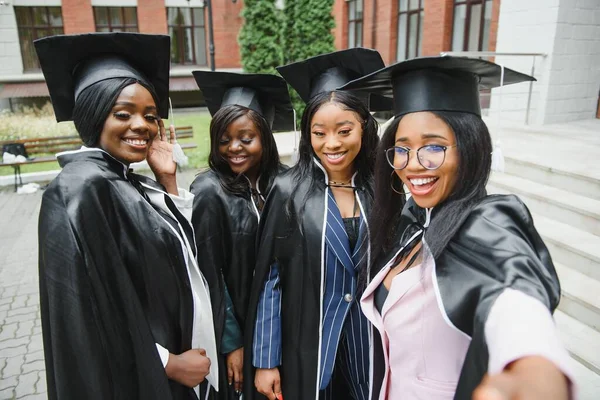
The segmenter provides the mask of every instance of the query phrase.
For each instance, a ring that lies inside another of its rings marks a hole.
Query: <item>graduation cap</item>
[[[294,114],[286,82],[278,76],[270,74],[244,74],[224,72],[202,71],[192,71],[193,75],[204,96],[209,112],[213,115],[220,109],[228,105],[237,105],[251,109],[264,117],[273,131],[294,130]]]
[[[340,87],[351,81],[381,69],[385,65],[379,53],[375,50],[363,48],[352,48],[346,50],[338,51],[309,58],[305,60],[276,68],[283,77],[298,93],[303,101],[307,102],[314,96],[320,93],[336,90]],[[361,93],[356,93],[369,107],[370,111],[386,111],[392,109],[392,100],[378,95],[371,96],[370,97],[368,91]]]
[[[526,75],[485,60],[468,58],[443,56],[444,57],[431,57],[417,58],[397,63],[350,82],[343,86],[340,90],[359,91],[368,91],[389,97],[393,96],[395,116],[421,111],[455,111],[471,113],[481,116],[479,89],[489,89],[500,86],[535,80],[532,76]]]
[[[170,37],[165,35],[154,35],[114,32],[116,33],[95,33],[75,35],[62,35],[47,37],[34,41],[35,47],[51,98],[57,122],[71,120],[76,97],[86,88],[98,82],[113,78],[133,78],[155,89],[159,103],[157,107],[162,118],[168,118],[168,100],[170,57]]]

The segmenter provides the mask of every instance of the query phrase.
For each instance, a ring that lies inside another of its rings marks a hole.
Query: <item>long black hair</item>
[[[322,173],[314,161],[315,155],[311,142],[311,121],[318,110],[327,103],[335,103],[343,109],[356,113],[363,132],[360,150],[353,163],[354,168],[357,173],[356,181],[357,185],[366,189],[369,196],[373,197],[372,185],[376,151],[379,142],[378,131],[378,125],[365,104],[356,96],[348,92],[338,91],[330,91],[317,94],[307,104],[301,120],[301,136],[299,144],[299,161],[293,168],[293,176],[295,183],[294,193],[304,180],[309,180],[309,189],[306,195],[308,197],[315,188],[316,183]],[[288,214],[291,214],[291,198],[287,206]]]
[[[118,97],[123,89],[128,86],[137,83],[143,86],[149,91],[153,98],[157,107],[159,106],[158,98],[154,89],[150,84],[131,78],[111,78],[93,84],[83,90],[76,99],[73,111],[73,120],[77,131],[84,145],[88,147],[97,147],[105,122],[109,115]]]
[[[466,218],[471,210],[481,198],[486,197],[486,185],[490,174],[491,164],[492,141],[487,127],[480,117],[470,113],[431,111],[450,127],[455,136],[459,160],[455,185],[447,199],[434,208],[430,225],[425,234],[425,239],[434,257],[439,256]],[[375,175],[375,199],[370,225],[378,228],[372,232],[371,240],[372,246],[372,266],[380,267],[384,257],[389,256],[402,232],[398,232],[400,217],[405,201],[404,195],[396,193],[392,190],[392,186],[400,192],[408,192],[386,160],[385,149],[394,145],[395,137],[401,117],[399,117],[390,124],[383,135],[377,157]],[[371,276],[378,271],[372,270]]]
[[[210,128],[210,133],[211,147],[209,157],[209,166],[217,175],[222,186],[231,193],[245,197],[249,196],[249,185],[247,179],[240,175],[236,174],[232,171],[228,162],[219,152],[219,144],[222,137],[227,130],[229,125],[242,116],[246,116],[252,121],[259,132],[262,146],[262,156],[259,167],[259,189],[265,195],[281,166],[279,155],[273,134],[265,118],[256,112],[248,108],[237,105],[229,105],[218,110],[214,115],[211,121]]]

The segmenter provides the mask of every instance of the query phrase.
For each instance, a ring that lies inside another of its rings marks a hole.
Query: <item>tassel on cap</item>
[[[294,147],[291,158],[291,164],[294,165],[298,162],[299,158],[299,132],[297,128],[297,122],[296,111],[294,108],[293,112],[294,124]]]
[[[505,172],[505,161],[501,146],[501,142],[498,138],[494,143],[492,154],[491,170],[494,172]],[[499,137],[501,129],[500,126],[502,106],[501,104],[502,96],[502,89],[504,82],[504,66],[500,64],[501,69],[500,86],[498,96],[499,94],[499,103],[497,121],[497,128],[496,137]]]

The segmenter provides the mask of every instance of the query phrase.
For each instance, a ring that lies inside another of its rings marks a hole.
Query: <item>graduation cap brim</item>
[[[341,87],[340,90],[368,92],[387,97],[394,97],[394,114],[397,116],[420,111],[454,111],[467,112],[481,115],[479,99],[479,90],[493,88],[506,85],[535,80],[532,76],[526,75],[508,68],[504,68],[504,76],[502,81],[502,66],[485,60],[469,58],[444,56],[417,58],[391,65],[380,70],[352,81]]]
[[[57,121],[71,120],[75,101],[75,91],[84,89],[78,86],[78,82],[83,78],[74,72],[80,65],[95,59],[112,58],[118,58],[133,67],[133,71],[139,72],[141,80],[148,82],[153,86],[157,94],[159,103],[157,107],[162,118],[167,118],[168,112],[169,70],[170,66],[170,37],[165,35],[153,35],[115,32],[117,33],[95,33],[76,35],[59,35],[44,38],[34,41],[35,47],[51,98]],[[102,74],[98,74],[96,78],[88,79],[92,84],[101,80],[120,77],[130,77],[136,73],[123,73],[123,68],[115,64],[115,68],[104,68]]]
[[[244,74],[225,72],[203,71],[192,71],[193,75],[204,97],[209,112],[213,115],[223,107],[229,105],[237,105],[251,109],[263,116],[272,127],[272,131],[288,131],[294,129],[294,118],[293,109],[286,82],[281,77],[270,74]]]
[[[308,102],[313,95],[319,92],[335,90],[340,86],[351,80],[367,75],[384,67],[385,65],[379,53],[375,50],[363,48],[353,48],[344,50],[320,55],[298,62],[275,68],[282,76],[298,93],[304,102]],[[319,81],[319,76],[327,71],[334,72],[330,70],[338,68],[342,76],[332,76],[330,83]]]

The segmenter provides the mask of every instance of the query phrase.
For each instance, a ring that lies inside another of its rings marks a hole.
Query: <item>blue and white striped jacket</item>
[[[368,399],[369,347],[370,327],[360,308],[357,287],[359,269],[365,266],[369,254],[368,231],[363,208],[357,195],[361,213],[358,239],[354,251],[350,251],[350,245],[341,215],[331,191],[328,187],[325,198],[326,214],[322,253],[321,308],[321,322],[318,381],[321,391],[329,385],[333,372],[338,352],[343,351],[342,356],[350,367],[350,377],[346,378],[354,384],[352,389],[355,399]],[[281,328],[280,317],[281,295],[279,284],[279,270],[277,264],[273,264],[264,285],[258,307],[253,346],[253,365],[258,368],[272,368],[281,365]],[[343,346],[340,345],[342,336],[346,341]]]

